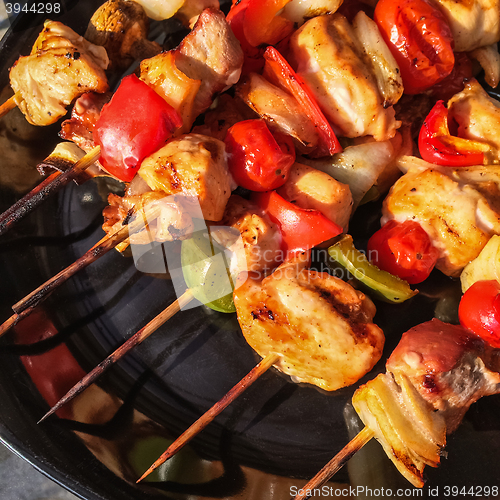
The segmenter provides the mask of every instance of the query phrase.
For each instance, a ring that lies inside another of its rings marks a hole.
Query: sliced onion
[[[403,93],[403,84],[398,65],[382,37],[376,23],[372,20],[361,10],[353,20],[353,28],[362,47],[370,62],[371,68],[376,78],[379,91],[384,99],[384,107],[388,107],[394,105],[401,97]]]
[[[311,18],[320,15],[331,14],[337,11],[337,10],[342,4],[343,0],[291,0],[284,8],[281,15],[294,23],[299,27]]]
[[[500,81],[500,55],[498,52],[497,44],[480,47],[468,53],[472,58],[477,60],[485,72],[485,80],[491,87],[496,88]]]

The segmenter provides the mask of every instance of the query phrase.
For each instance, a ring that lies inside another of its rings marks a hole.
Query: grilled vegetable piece
[[[341,280],[324,273],[320,273],[307,269],[308,259],[307,254],[301,254],[284,263],[269,276],[263,279],[254,273],[250,273],[247,280],[234,291],[234,298],[239,322],[247,342],[262,358],[271,353],[279,353],[280,359],[275,366],[298,382],[307,382],[329,391],[351,385],[371,369],[381,356],[384,340],[383,333],[372,321],[376,309],[370,299]]]
[[[346,269],[359,281],[374,291],[380,297],[390,302],[400,303],[416,295],[419,292],[412,290],[407,282],[389,273],[378,268],[369,262],[364,254],[355,248],[352,240],[352,236],[346,234],[337,242],[328,249],[329,256]]]
[[[407,480],[417,487],[423,487],[423,472],[425,465],[436,466],[440,463],[440,453],[446,442],[446,434],[455,431],[469,406],[483,396],[500,392],[500,364],[491,347],[477,337],[460,326],[451,325],[435,319],[417,326],[406,332],[387,362],[387,373],[380,375],[357,390],[353,397],[353,404],[364,424],[371,429],[389,457]]]
[[[10,81],[12,89],[20,99],[16,98],[16,103],[31,124],[41,126],[53,124],[66,113],[66,107],[77,97],[86,92],[93,91],[101,93],[108,91],[108,82],[104,71],[108,66],[109,60],[105,49],[92,44],[60,22],[46,21],[43,29],[34,44],[30,55],[21,57],[15,62],[10,71]]]
[[[144,10],[139,3],[129,0],[109,0],[96,10],[91,19],[84,37],[90,42],[105,48],[110,60],[110,69],[117,70],[125,70],[136,60],[141,60],[152,57],[161,52],[162,48],[158,43],[147,39],[149,26],[149,20]]]

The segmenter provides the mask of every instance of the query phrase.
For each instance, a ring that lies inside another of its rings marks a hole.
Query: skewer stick
[[[301,490],[301,492],[292,500],[305,500],[311,497],[306,492],[311,492],[315,489],[319,488],[323,485],[339,470],[345,465],[348,460],[368,442],[375,436],[373,432],[369,427],[364,427],[340,452],[317,473]]]
[[[14,314],[0,326],[0,336],[5,333],[21,319],[27,316],[59,286],[79,271],[94,262],[114,248],[120,243],[127,239],[129,235],[144,227],[147,223],[142,217],[138,217],[111,235],[105,236],[99,243],[94,246],[81,257],[40,286],[13,306]],[[159,212],[157,208],[154,208],[143,215],[150,223],[152,219],[157,217]]]
[[[100,155],[100,147],[97,146],[89,152],[71,167],[64,172],[55,172],[45,179],[21,199],[0,215],[0,235],[6,232],[13,225],[36,208],[51,195],[55,193],[65,186],[96,161]]]
[[[193,299],[193,294],[189,288],[182,295],[159,314],[144,327],[136,333],[117,349],[99,364],[76,384],[40,419],[38,423],[42,422],[75,397],[82,392],[110,367],[128,353],[131,349],[140,344]]]
[[[140,478],[137,483],[141,481],[158,467],[174,455],[185,445],[202,430],[233,401],[251,385],[279,359],[279,355],[274,353],[268,355],[257,365],[240,381],[220,400],[216,403],[201,417],[195,422],[179,437],[168,448]]]
[[[8,112],[17,107],[16,99],[17,95],[16,93],[1,105],[0,106],[0,118],[6,115]]]

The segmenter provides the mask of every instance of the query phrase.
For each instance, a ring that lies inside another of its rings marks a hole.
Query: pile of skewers
[[[321,9],[313,15],[297,0],[263,7],[251,0],[234,3],[227,17],[211,3],[185,2],[179,15],[192,29],[177,48],[162,52],[159,45],[147,39],[147,16],[136,2],[109,0],[93,17],[85,39],[60,23],[47,21],[29,56],[21,57],[9,72],[14,95],[2,108],[3,113],[17,106],[32,125],[54,124],[74,102],[71,117],[62,124],[61,136],[66,140],[39,167],[57,170],[0,217],[0,234],[6,231],[51,194],[73,181],[84,182],[95,176],[111,176],[126,185],[125,196],[110,194],[103,227],[107,235],[83,256],[13,306],[14,314],[0,326],[1,335],[26,317],[62,283],[112,249],[182,240],[184,293],[79,382],[41,420],[48,418],[195,298],[215,311],[237,314],[244,338],[263,360],[219,402],[180,436],[140,479],[165,462],[272,366],[299,381],[330,391],[353,385],[373,368],[383,354],[384,334],[374,322],[376,310],[369,293],[399,304],[418,293],[409,286],[425,281],[434,267],[450,277],[462,276],[461,327],[435,320],[408,330],[387,362],[387,371],[355,391],[352,404],[367,427],[296,498],[302,498],[327,480],[366,442],[375,436],[401,473],[415,486],[422,487],[424,465],[437,466],[447,439],[473,401],[500,391],[497,275],[490,269],[497,260],[493,247],[500,232],[498,204],[500,147],[492,124],[500,123],[497,105],[457,61],[473,56],[485,69],[489,84],[498,84],[500,57],[493,47],[500,37],[488,19],[500,15],[495,9],[465,12],[439,1],[440,9],[423,0],[412,0],[409,11],[381,0],[374,9],[365,3],[354,13],[339,2],[319,2]],[[432,27],[439,35],[439,61],[418,60],[393,48],[386,32],[393,16],[405,16],[419,8],[437,25]],[[368,240],[368,261],[346,233],[352,213],[361,204],[388,193],[383,206],[383,227]],[[329,258],[351,271],[355,285],[310,267],[311,248],[329,245]],[[120,70],[141,58],[138,74],[125,77],[110,95],[105,69]],[[418,139],[419,158],[414,156],[411,126],[420,107],[426,110]],[[477,15],[473,40],[455,26],[460,15]],[[404,92],[412,117],[395,109]],[[455,91],[443,101],[427,106],[451,88]],[[219,285],[222,276],[232,284],[221,293]],[[338,89],[346,87],[349,98],[338,98]],[[238,186],[245,189],[243,198],[231,192]]]

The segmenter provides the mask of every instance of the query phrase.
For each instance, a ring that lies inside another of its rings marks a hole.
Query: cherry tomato
[[[264,76],[271,82],[293,95],[303,110],[305,115],[315,124],[320,140],[314,156],[330,156],[336,153],[342,152],[342,148],[329,123],[320,108],[314,96],[302,78],[296,73],[285,59],[275,47],[268,47],[264,53],[264,57],[266,62],[264,68]]]
[[[295,160],[295,151],[292,139],[284,134],[276,134],[276,139],[272,134],[263,120],[257,119],[238,122],[228,130],[225,140],[229,169],[236,183],[240,186],[253,191],[269,191],[277,188],[284,184],[288,177],[289,171]]]
[[[422,227],[417,222],[409,220],[402,223],[392,220],[387,223],[369,239],[367,247],[369,260],[381,269],[399,277],[411,284],[420,283],[426,279],[434,267],[439,257],[439,252],[432,244],[429,237]]]
[[[425,120],[419,134],[418,146],[420,154],[424,160],[440,165],[457,167],[483,164],[485,158],[484,153],[489,150],[489,146],[480,142],[461,138],[451,135],[448,124],[448,110],[444,105],[443,101],[438,101],[434,106]]]
[[[461,325],[470,330],[494,347],[500,349],[500,284],[495,280],[476,281],[464,294],[459,305],[459,318]]]
[[[473,76],[472,66],[472,62],[465,52],[458,53],[455,53],[455,63],[452,72],[443,80],[434,85],[430,90],[433,97],[437,100],[442,100],[446,102],[454,95],[464,89],[464,82]]]
[[[138,170],[143,159],[160,148],[176,129],[182,126],[182,120],[178,112],[145,83],[140,80],[133,74],[124,78],[109,103],[104,106],[94,129],[94,140],[101,148],[100,162],[108,172],[124,182],[130,182]]]
[[[278,223],[282,237],[282,249],[287,252],[303,251],[314,247],[342,233],[342,228],[326,217],[320,212],[316,210],[310,210],[301,208],[287,201],[274,191],[270,192],[255,194],[253,198],[257,205],[267,213],[273,222]]]
[[[451,30],[443,14],[427,0],[380,0],[375,7],[374,17],[383,37],[396,60],[400,69],[406,94],[415,94],[425,91],[449,75],[454,68],[453,38]]]

